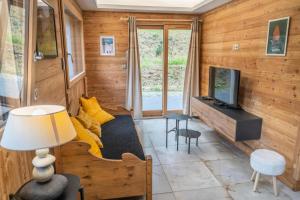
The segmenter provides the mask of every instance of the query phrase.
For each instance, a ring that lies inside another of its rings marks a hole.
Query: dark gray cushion
[[[19,191],[17,195],[18,196],[22,199],[25,200],[53,200],[57,198],[62,194],[68,183],[68,182],[67,178],[61,175],[54,175],[50,181],[43,183],[38,183],[34,180],[29,182],[22,187]]]
[[[113,159],[121,159],[122,153],[131,153],[143,160],[145,160],[144,152],[139,140],[135,127],[134,121],[130,115],[117,115],[115,119],[106,123],[101,126],[102,130],[102,135],[101,140],[104,147],[101,151],[104,158]]]

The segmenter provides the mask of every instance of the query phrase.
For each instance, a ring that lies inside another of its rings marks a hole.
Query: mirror
[[[35,59],[38,60],[50,58],[54,58],[58,56],[57,46],[56,35],[55,20],[55,16],[54,9],[47,4],[43,1],[42,0],[38,0],[37,3],[37,32],[36,51],[35,55],[36,53]]]

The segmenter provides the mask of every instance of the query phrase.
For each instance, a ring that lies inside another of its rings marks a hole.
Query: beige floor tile
[[[163,193],[167,193],[172,192],[172,190],[164,172],[164,171],[161,166],[153,166],[153,194]]]
[[[249,161],[245,161],[240,159],[232,159],[228,160],[224,160],[208,161],[206,162],[207,166],[211,169],[212,173],[225,185],[230,185],[234,184],[239,183],[249,182],[253,171],[252,170],[250,166]]]
[[[151,147],[149,148],[144,148],[144,151],[145,155],[151,155],[152,157],[152,164],[155,165],[160,165],[160,163],[156,154],[155,150]]]
[[[184,163],[180,163],[168,165],[163,165],[163,168],[166,174],[168,180],[170,184],[173,191],[178,191],[191,190],[204,188],[221,186],[219,182],[218,181],[204,164],[205,163],[199,162],[182,162]]]
[[[244,183],[233,185],[231,185],[228,191],[234,200],[289,200],[291,199],[289,196],[282,192],[279,192],[279,196],[278,197],[274,196],[273,190],[272,187],[271,188],[269,184],[264,184],[264,182],[259,183],[258,192],[254,192],[252,191],[253,183],[251,182],[247,182],[249,183]]]
[[[154,147],[155,150],[157,154],[159,160],[161,164],[167,164],[184,162],[193,161],[201,161],[201,159],[197,157],[195,153],[192,150],[190,154],[188,154],[187,146],[183,146],[181,145],[180,144],[178,152],[176,149],[176,146],[169,146],[168,148],[164,147]]]
[[[159,194],[153,195],[153,200],[175,200],[174,194],[172,193],[165,193],[163,194]]]
[[[174,193],[176,200],[228,200],[232,199],[226,190],[222,187],[211,187],[213,188],[208,188],[196,190],[186,191],[176,192]]]
[[[193,149],[202,160],[206,161],[210,160],[229,159],[233,159],[238,157],[229,149],[226,146],[219,143],[201,143],[203,144],[199,144],[199,146],[194,148],[193,146]]]
[[[140,141],[141,143],[143,148],[151,148],[152,146],[151,140],[149,135],[145,134],[141,133],[143,134],[140,134],[139,139],[140,137]]]

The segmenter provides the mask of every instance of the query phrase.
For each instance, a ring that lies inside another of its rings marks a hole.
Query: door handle
[[[35,51],[34,54],[34,61],[38,61],[43,59],[44,57],[43,53],[38,51]]]

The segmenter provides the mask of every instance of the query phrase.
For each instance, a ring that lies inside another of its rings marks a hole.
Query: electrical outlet
[[[240,49],[240,45],[237,43],[235,44],[233,44],[232,49],[234,51],[238,51]]]

